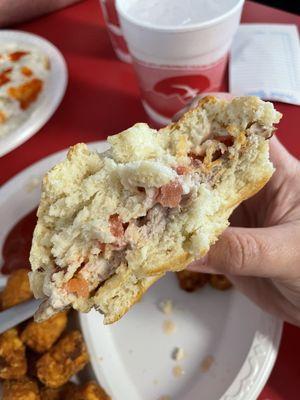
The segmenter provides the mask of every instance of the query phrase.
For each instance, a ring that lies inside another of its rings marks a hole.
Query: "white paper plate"
[[[95,312],[80,315],[81,326],[90,352],[92,365],[97,378],[112,396],[113,400],[158,400],[162,396],[169,396],[173,400],[254,400],[262,389],[271,371],[276,358],[281,336],[282,322],[264,313],[236,291],[219,292],[208,287],[192,294],[186,293],[179,289],[174,274],[169,274],[151,288],[141,301],[118,323],[108,326],[102,325],[102,316]],[[14,177],[0,189],[0,246],[2,246],[7,234],[15,223],[39,204],[40,189],[37,183],[48,169],[63,158],[67,151],[62,151],[37,162]],[[163,331],[162,326],[167,317],[158,310],[157,304],[164,299],[172,299],[175,307],[173,314],[169,317],[175,324],[177,328],[176,332],[168,336]],[[177,363],[170,357],[174,347],[182,347],[187,355],[183,360]],[[212,356],[214,361],[210,369],[205,373],[200,370],[200,363],[208,356]],[[186,374],[176,379],[172,373],[172,368],[176,365],[181,365]],[[106,142],[96,142],[89,145],[101,151],[107,150]]]
[[[45,86],[38,99],[36,107],[26,120],[15,130],[0,138],[0,156],[4,155],[23,143],[36,133],[50,118],[54,113],[61,101],[65,92],[67,84],[67,67],[64,58],[58,49],[47,40],[36,35],[21,31],[7,30],[0,30],[0,42],[15,42],[19,44],[28,44],[36,46],[49,57],[51,64],[51,69],[48,78],[45,83]]]

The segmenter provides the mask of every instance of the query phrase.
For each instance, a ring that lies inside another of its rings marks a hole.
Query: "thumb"
[[[260,228],[247,228],[231,227],[226,230],[204,258],[193,263],[189,267],[190,270],[201,272],[248,276],[289,278],[299,276],[297,269],[300,261],[298,253],[299,243],[299,227],[295,227],[291,224],[285,224],[274,227]]]

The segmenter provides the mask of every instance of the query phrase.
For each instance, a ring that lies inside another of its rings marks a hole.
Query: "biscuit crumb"
[[[181,360],[185,357],[185,353],[183,349],[184,348],[177,347],[173,350],[172,355],[172,359],[176,361],[180,361]]]
[[[163,323],[163,330],[165,334],[169,335],[173,334],[176,330],[176,326],[173,321],[169,320],[165,320]]]
[[[184,375],[184,371],[182,367],[178,365],[177,364],[174,368],[173,366],[172,372],[174,377],[177,378],[182,377],[180,376]]]
[[[208,372],[214,362],[214,357],[210,355],[207,355],[202,361],[200,367],[201,372]]]
[[[171,400],[171,397],[169,396],[162,396],[157,400]]]
[[[32,177],[27,183],[25,187],[26,191],[29,193],[33,192],[39,185],[40,187],[41,182],[41,178],[39,177]]]
[[[173,304],[172,300],[168,299],[165,299],[159,303],[159,309],[166,315],[171,315],[173,311]]]

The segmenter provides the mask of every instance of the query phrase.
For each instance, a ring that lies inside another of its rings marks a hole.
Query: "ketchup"
[[[9,274],[15,270],[22,268],[30,269],[29,256],[31,245],[32,238],[34,229],[37,221],[36,213],[38,209],[34,209],[15,224],[8,234],[6,238],[2,249],[2,253],[4,261],[1,271],[4,274]]]

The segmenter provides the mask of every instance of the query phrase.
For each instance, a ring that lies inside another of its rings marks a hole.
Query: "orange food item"
[[[4,85],[5,84],[10,81],[10,77],[8,75],[12,70],[12,68],[7,68],[7,69],[1,72],[0,75],[0,86]]]
[[[4,112],[0,111],[0,124],[5,122],[6,118],[6,116]]]
[[[160,188],[159,193],[157,198],[157,202],[161,204],[164,207],[168,207],[173,208],[178,206],[181,200],[181,197],[183,193],[183,189],[180,183],[178,182],[171,182],[171,183],[164,185]]]
[[[73,278],[68,281],[65,285],[65,290],[66,288],[67,292],[76,294],[79,297],[88,298],[89,296],[89,290],[88,283],[85,279],[76,277],[78,278]]]
[[[124,236],[124,226],[121,219],[120,219],[118,214],[114,214],[109,217],[110,229],[112,235],[118,238],[120,238]]]
[[[17,51],[12,53],[9,56],[10,60],[14,62],[19,60],[19,59],[28,54],[30,53],[26,51]]]
[[[185,175],[188,171],[189,170],[188,167],[184,166],[177,166],[179,167],[175,167],[177,168],[175,169],[178,175]]]
[[[23,66],[22,68],[21,66],[21,71],[24,76],[28,76],[28,77],[32,75],[33,73],[31,69],[29,67]]]
[[[43,86],[43,81],[39,79],[35,78],[19,86],[15,87],[11,87],[7,89],[9,96],[15,99],[20,102],[20,107],[24,110],[28,108],[32,102],[36,100]]]

